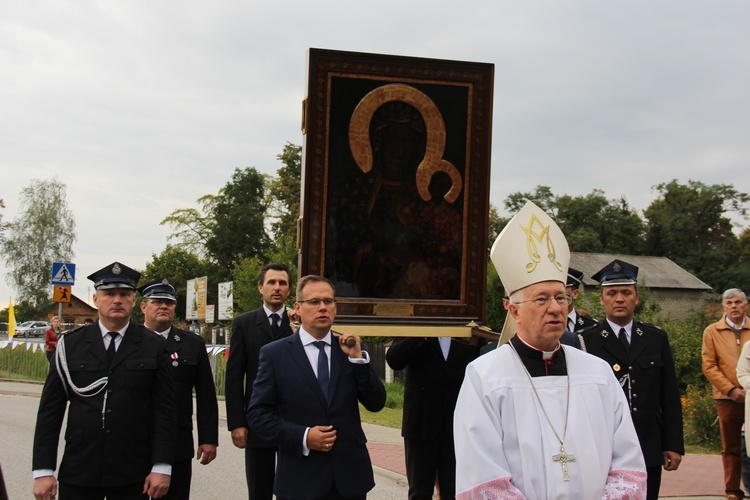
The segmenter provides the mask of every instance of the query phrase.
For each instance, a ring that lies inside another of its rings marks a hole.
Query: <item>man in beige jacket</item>
[[[745,391],[738,380],[736,370],[742,346],[750,339],[750,322],[746,316],[748,305],[746,294],[738,289],[727,289],[722,296],[724,312],[723,318],[705,328],[702,347],[702,370],[712,385],[712,390],[718,413],[723,450],[722,457],[726,495],[729,500],[742,499],[744,494],[740,486],[741,472],[741,431],[744,420],[744,409]]]

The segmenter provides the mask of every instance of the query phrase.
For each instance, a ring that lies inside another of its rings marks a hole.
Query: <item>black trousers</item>
[[[108,500],[148,500],[148,495],[142,494],[144,483],[143,481],[129,485],[113,487],[86,487],[78,486],[62,483],[58,483],[58,494],[60,500],[102,500],[106,498]]]
[[[352,497],[343,497],[338,491],[334,485],[332,489],[329,493],[325,498],[325,500],[366,500],[366,494],[358,496]],[[294,500],[292,499],[285,499],[277,496],[277,500]]]
[[[455,475],[456,463],[454,446],[452,436],[447,433],[441,433],[438,438],[426,440],[404,438],[405,448],[405,457],[407,476],[409,487],[408,500],[431,500],[433,496],[436,475],[439,483],[441,500],[451,500],[455,498]]]
[[[661,478],[662,470],[662,466],[652,466],[647,468],[647,493],[646,500],[658,500]]]
[[[245,465],[248,490],[249,500],[272,500],[276,463],[276,448],[255,448],[245,447]]]
[[[192,473],[192,457],[191,459],[175,461],[172,467],[172,472],[169,489],[166,495],[160,499],[164,500],[188,500],[190,497],[190,492]]]

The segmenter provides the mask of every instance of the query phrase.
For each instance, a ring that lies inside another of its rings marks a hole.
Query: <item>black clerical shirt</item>
[[[528,346],[515,335],[510,341],[520,356],[522,362],[532,377],[549,376],[563,376],[567,375],[567,369],[564,351],[562,346],[554,353],[551,359],[547,360],[543,360],[543,352]]]

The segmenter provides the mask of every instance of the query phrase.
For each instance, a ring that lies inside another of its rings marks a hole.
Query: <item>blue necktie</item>
[[[326,342],[322,341],[316,341],[312,343],[319,349],[317,372],[318,382],[327,400],[329,399],[329,373],[328,358],[325,351]]]

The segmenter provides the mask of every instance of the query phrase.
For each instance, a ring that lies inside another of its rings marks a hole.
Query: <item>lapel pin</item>
[[[174,335],[174,338],[175,342],[181,342],[181,339],[179,335]]]
[[[614,364],[613,367],[614,371],[619,372],[621,368],[622,367],[618,364]]]

